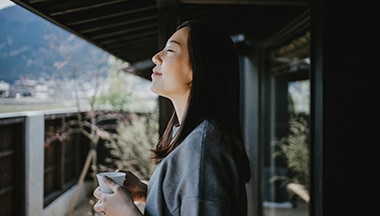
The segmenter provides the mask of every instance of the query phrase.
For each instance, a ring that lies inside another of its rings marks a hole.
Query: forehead
[[[185,27],[178,30],[169,38],[168,43],[177,43],[181,45],[186,45],[187,40],[190,29],[189,27]]]

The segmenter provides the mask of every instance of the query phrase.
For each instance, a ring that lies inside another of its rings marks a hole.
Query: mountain
[[[93,73],[100,67],[106,68],[110,67],[106,58],[110,55],[97,47],[31,12],[19,6],[15,5],[0,10],[0,81],[4,81],[12,84],[16,80],[22,77],[33,78],[37,78],[42,77],[46,79],[64,79],[71,78],[75,75]]]

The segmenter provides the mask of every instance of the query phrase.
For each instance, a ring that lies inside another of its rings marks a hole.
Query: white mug
[[[102,172],[97,174],[96,174],[99,185],[101,190],[106,193],[113,193],[111,189],[104,183],[102,177],[105,175],[112,179],[116,184],[123,186],[124,181],[125,177],[126,174],[123,172]]]

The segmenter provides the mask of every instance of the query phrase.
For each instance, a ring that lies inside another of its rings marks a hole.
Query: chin
[[[152,92],[156,94],[160,95],[158,89],[153,86],[155,85],[151,85],[150,89],[151,91]]]

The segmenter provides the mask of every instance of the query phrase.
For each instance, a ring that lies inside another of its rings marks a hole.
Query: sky
[[[0,0],[0,10],[9,6],[15,5],[15,3],[9,0]]]

